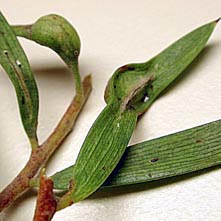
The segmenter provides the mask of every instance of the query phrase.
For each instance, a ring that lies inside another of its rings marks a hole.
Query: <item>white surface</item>
[[[0,3],[0,8],[10,22],[23,24],[31,23],[41,16],[50,13],[58,13],[68,19],[76,28],[81,38],[82,46],[80,61],[80,67],[83,77],[91,71],[93,75],[93,91],[72,133],[67,139],[49,162],[47,172],[51,174],[72,164],[75,159],[88,130],[105,104],[103,100],[103,92],[108,79],[116,68],[127,63],[147,60],[159,52],[178,38],[197,27],[221,16],[221,0],[187,0],[183,1],[173,0],[161,0],[147,1],[143,0],[129,1],[94,1],[59,0],[55,1],[43,0],[34,1],[26,0],[20,1],[8,0]],[[221,219],[221,177],[220,170],[216,169],[204,174],[175,182],[169,180],[137,187],[129,187],[126,191],[122,188],[111,192],[97,194],[91,198],[57,213],[53,220],[100,221],[171,220],[202,220],[217,221]],[[138,125],[130,143],[134,143],[178,131],[221,118],[221,34],[221,27],[219,23],[209,42],[208,48],[194,65],[188,70],[187,74],[180,82],[157,101],[144,116]],[[40,93],[40,111],[38,133],[40,141],[44,140],[52,130],[62,115],[73,96],[73,88],[72,76],[68,73],[59,58],[52,51],[25,40],[21,40],[30,59],[31,64],[35,73]],[[20,120],[14,91],[4,71],[0,68],[0,129],[0,189],[4,188],[21,169],[27,160],[30,153],[29,145]],[[35,193],[27,195],[17,202],[2,215],[2,221],[28,221],[32,220],[35,204]]]

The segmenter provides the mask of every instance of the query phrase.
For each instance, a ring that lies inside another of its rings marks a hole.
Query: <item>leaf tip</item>
[[[216,24],[220,21],[221,17],[220,17],[214,21]]]

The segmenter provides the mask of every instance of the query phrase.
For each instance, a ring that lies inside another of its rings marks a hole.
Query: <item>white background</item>
[[[91,72],[93,76],[93,91],[72,133],[66,140],[50,161],[47,168],[47,173],[51,174],[73,164],[82,143],[90,127],[104,106],[103,93],[107,81],[116,68],[124,64],[143,61],[149,59],[180,37],[197,27],[221,16],[221,0],[166,0],[107,1],[99,0],[85,1],[55,0],[57,1],[41,0],[34,1],[26,0],[1,0],[0,8],[11,24],[24,24],[31,23],[41,16],[51,13],[57,13],[65,17],[76,27],[81,38],[82,46],[80,61],[80,71],[83,76]],[[53,220],[74,221],[101,221],[170,220],[204,220],[217,221],[221,219],[221,175],[219,167],[206,173],[196,176],[183,176],[176,179],[171,179],[138,186],[133,186],[97,193],[88,199],[57,213]],[[210,40],[206,49],[195,63],[185,72],[185,76],[172,88],[155,103],[140,121],[130,143],[134,143],[168,134],[221,118],[221,23],[216,28]],[[35,74],[40,93],[40,108],[38,133],[41,143],[50,134],[71,100],[74,93],[72,77],[56,54],[48,49],[26,40],[21,40],[30,60],[31,65]],[[28,141],[23,129],[20,119],[14,90],[5,73],[1,67],[0,72],[0,178],[0,189],[4,188],[22,168],[29,157],[30,151]],[[28,221],[32,220],[35,204],[35,191],[24,196],[2,214],[2,221]]]

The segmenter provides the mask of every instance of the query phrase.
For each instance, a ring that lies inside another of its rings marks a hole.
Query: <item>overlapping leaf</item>
[[[196,57],[204,47],[215,26],[216,22],[211,22],[191,32],[173,44],[148,62],[137,64],[131,64],[123,66],[116,71],[110,80],[105,95],[107,105],[93,125],[86,138],[78,156],[71,178],[71,190],[59,201],[58,209],[62,209],[74,202],[77,202],[87,197],[101,186],[118,163],[123,153],[135,127],[135,123],[126,123],[129,122],[136,122],[137,117],[148,109],[150,105],[154,102],[160,93],[179,76],[182,72]],[[126,113],[129,117],[124,124],[121,119]],[[121,125],[121,133],[117,133],[116,120],[117,118],[117,125]],[[123,134],[127,127],[128,133]]]
[[[204,125],[193,128],[180,132],[130,146],[126,150],[118,165],[113,172],[102,186],[103,187],[119,186],[139,183],[151,181],[179,175],[199,170],[221,164],[221,119]],[[52,176],[54,183],[54,189],[67,190],[72,174],[73,166],[61,171]]]
[[[218,20],[216,20],[200,27],[194,30],[188,34],[181,38],[164,50],[159,54],[148,61],[143,63],[137,63],[125,65],[119,68],[114,74],[110,80],[105,92],[105,99],[107,103],[112,98],[114,93],[116,93],[115,85],[119,85],[118,88],[117,93],[124,97],[127,89],[137,78],[148,77],[152,79],[152,83],[150,88],[146,91],[142,91],[141,96],[143,96],[143,100],[141,99],[132,105],[136,108],[142,113],[143,109],[148,108],[151,104],[161,92],[175,80],[183,71],[197,56],[202,50],[214,29],[215,25],[217,24]]]

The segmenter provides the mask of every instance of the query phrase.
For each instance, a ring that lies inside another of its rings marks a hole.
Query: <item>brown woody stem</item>
[[[31,187],[29,181],[38,174],[40,170],[46,163],[49,158],[66,137],[72,130],[75,122],[90,93],[91,89],[91,76],[87,76],[83,81],[83,85],[84,95],[77,94],[74,98],[64,115],[57,126],[53,132],[44,143],[37,148],[33,149],[29,160],[25,166],[17,176],[0,194],[0,213],[4,209],[10,205],[20,196]]]

